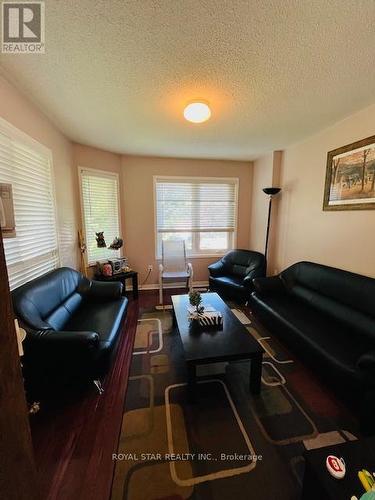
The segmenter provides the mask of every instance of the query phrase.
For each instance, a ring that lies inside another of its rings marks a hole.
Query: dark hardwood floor
[[[138,300],[129,300],[127,316],[117,352],[111,369],[104,382],[105,393],[99,396],[93,387],[80,394],[69,395],[55,401],[43,402],[41,411],[30,418],[35,457],[42,500],[107,500],[110,495],[114,464],[111,458],[116,451],[119,437],[133,343],[140,307],[150,307],[158,303],[158,291],[142,291]],[[170,295],[184,292],[180,290],[170,290],[165,295],[165,303],[171,303]]]

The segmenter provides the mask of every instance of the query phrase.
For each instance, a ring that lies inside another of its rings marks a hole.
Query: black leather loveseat
[[[15,314],[28,333],[24,343],[24,375],[27,386],[34,392],[44,390],[52,385],[100,379],[105,373],[110,363],[111,356],[117,341],[127,309],[127,299],[122,296],[122,284],[117,282],[107,283],[89,280],[75,270],[64,267],[53,271],[22,286],[12,292],[12,297]]]
[[[209,274],[209,287],[211,291],[215,291],[225,297],[232,298],[247,302],[253,289],[253,279],[261,276],[265,276],[265,259],[264,255],[258,252],[247,250],[238,249],[228,252],[222,259],[208,266]]]
[[[375,280],[364,276],[309,262],[300,262],[293,265],[277,276],[268,278],[259,278],[253,281],[255,289],[250,300],[250,306],[255,316],[274,334],[279,337],[294,351],[313,367],[319,375],[347,400],[353,402],[361,408],[363,426],[371,427],[370,420],[374,421],[375,395]]]

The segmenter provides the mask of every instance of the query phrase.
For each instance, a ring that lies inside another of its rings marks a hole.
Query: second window
[[[237,218],[238,178],[204,178],[196,177],[192,178],[174,177],[154,177],[155,190],[156,248],[156,257],[161,258],[161,248],[163,240],[172,240],[181,239],[185,240],[187,253],[192,256],[204,256],[224,254],[235,246]]]

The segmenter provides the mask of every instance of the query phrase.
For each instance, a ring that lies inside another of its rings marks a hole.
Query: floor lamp
[[[269,239],[270,225],[271,219],[272,201],[273,197],[278,194],[281,190],[281,188],[275,187],[269,187],[262,189],[264,193],[269,196],[269,205],[268,214],[267,227],[266,236],[265,249],[266,267],[267,265],[267,259],[268,247]]]

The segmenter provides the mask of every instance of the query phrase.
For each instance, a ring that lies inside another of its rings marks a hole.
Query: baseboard
[[[180,282],[176,283],[169,283],[164,285],[163,288],[166,289],[175,289],[182,288],[186,289],[186,285]],[[153,284],[147,284],[141,285],[139,286],[139,290],[159,290],[159,286],[158,282]],[[193,284],[193,288],[207,288],[208,286],[208,281],[194,281]],[[132,287],[131,286],[126,288],[127,291],[132,291]]]

